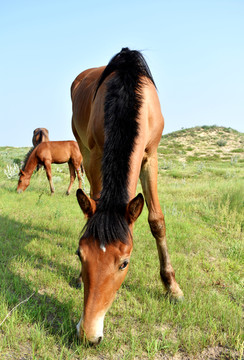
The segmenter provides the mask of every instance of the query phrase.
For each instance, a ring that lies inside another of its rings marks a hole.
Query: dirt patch
[[[155,360],[239,360],[240,358],[240,354],[236,351],[221,346],[218,346],[214,347],[210,347],[204,350],[199,354],[191,355],[189,355],[183,352],[178,352],[177,354],[173,355],[169,355],[162,353],[160,353],[155,356]]]

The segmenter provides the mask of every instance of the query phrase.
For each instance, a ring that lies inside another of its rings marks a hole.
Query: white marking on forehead
[[[100,245],[100,248],[105,254],[106,250],[106,249],[104,245]]]

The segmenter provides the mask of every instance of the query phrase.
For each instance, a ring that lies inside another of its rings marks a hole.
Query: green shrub
[[[223,147],[221,146],[225,146],[227,143],[227,141],[223,139],[221,139],[217,141],[217,145]]]
[[[238,148],[231,151],[233,153],[243,153],[244,151],[244,149],[242,148]]]

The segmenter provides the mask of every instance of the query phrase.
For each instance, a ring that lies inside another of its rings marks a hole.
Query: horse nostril
[[[102,341],[102,339],[103,337],[101,335],[98,339],[97,345],[98,344]]]

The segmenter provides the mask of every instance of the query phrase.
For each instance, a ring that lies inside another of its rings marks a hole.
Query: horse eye
[[[124,270],[127,266],[129,262],[130,261],[126,260],[120,265],[119,270]]]

